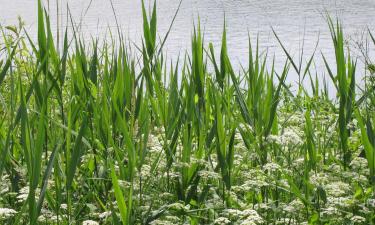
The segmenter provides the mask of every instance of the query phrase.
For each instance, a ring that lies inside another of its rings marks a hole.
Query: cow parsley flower
[[[68,207],[67,204],[64,203],[60,205],[60,208],[63,210],[67,210]]]
[[[157,219],[155,220],[151,222],[150,221],[150,225],[174,225],[176,224],[172,222],[167,220],[161,220]]]
[[[163,149],[163,147],[158,138],[158,137],[152,134],[150,134],[148,138],[148,141],[147,146],[150,150],[151,153],[155,152],[157,153],[162,151]]]
[[[218,218],[214,221],[214,224],[217,225],[223,225],[230,224],[231,222],[228,218],[224,217],[220,217]]]
[[[252,221],[250,221],[252,220],[248,218],[246,219],[239,224],[242,225],[256,225],[256,223]]]
[[[279,171],[281,168],[278,164],[274,163],[270,162],[272,163],[268,163],[263,166],[263,169],[264,171],[273,172]]]
[[[321,213],[323,217],[333,217],[331,216],[336,217],[341,215],[341,214],[339,210],[337,208],[330,206],[331,207],[324,208]]]
[[[241,214],[242,214],[243,218],[247,218],[244,220],[252,223],[249,224],[253,223],[256,224],[260,224],[264,222],[263,218],[257,213],[258,212],[252,209],[245,209],[247,210],[243,210]]]
[[[82,225],[99,225],[99,223],[95,221],[91,220],[86,220],[84,221],[83,221]]]
[[[298,168],[304,167],[305,163],[305,159],[302,157],[295,159],[292,163],[293,167]]]
[[[99,213],[99,217],[100,219],[104,219],[110,216],[111,216],[112,212],[111,214],[111,211],[108,211],[104,212],[100,214]]]
[[[173,203],[167,206],[171,209],[176,210],[185,210],[185,206],[182,204],[178,202],[174,202],[176,203]]]
[[[304,205],[301,200],[297,199],[295,199],[283,208],[284,211],[289,213],[291,214],[295,214],[301,211],[304,207]]]
[[[275,224],[280,225],[278,224],[283,225],[287,224],[290,225],[295,225],[299,224],[298,225],[301,223],[296,223],[298,222],[294,219],[292,218],[281,218],[275,222],[277,223]]]
[[[207,180],[208,179],[219,179],[220,177],[221,176],[217,173],[212,171],[202,170],[198,172],[198,175],[202,178]]]
[[[0,208],[0,219],[4,219],[9,218],[13,216],[17,213],[14,209],[6,208]]]
[[[349,219],[354,223],[361,223],[359,224],[366,222],[366,219],[364,217],[358,216],[354,216]]]
[[[19,203],[26,201],[27,197],[28,199],[29,191],[29,186],[26,186],[24,187],[19,190],[19,195],[18,193],[17,199]],[[36,193],[38,193],[37,191]]]
[[[237,219],[242,216],[242,211],[241,211],[237,209],[224,209],[223,212],[223,216],[224,214],[227,218],[236,219]]]
[[[314,184],[312,185],[317,186],[325,184],[329,182],[329,178],[326,173],[312,173],[314,174],[310,174],[310,180],[311,184]]]
[[[303,144],[303,141],[300,136],[302,134],[297,134],[299,133],[295,130],[290,128],[287,128],[281,136],[281,144],[284,145],[299,145]]]
[[[276,135],[269,135],[266,140],[266,141],[270,143],[274,143],[281,144],[281,140],[280,136]]]
[[[360,170],[364,168],[367,168],[367,164],[368,164],[366,159],[361,157],[356,157],[351,161],[350,166],[355,170]]]
[[[150,176],[151,174],[151,167],[148,165],[144,164],[144,166],[143,164],[140,170],[140,176],[144,178],[146,178]]]
[[[176,216],[172,216],[169,215],[165,216],[165,219],[170,222],[173,222],[177,224],[180,222],[180,218]]]
[[[330,205],[332,205],[343,208],[347,208],[350,207],[351,203],[352,203],[352,199],[348,197],[344,196],[345,197],[328,197],[327,200],[328,201]]]
[[[337,182],[333,182],[326,185],[325,188],[328,194],[332,196],[338,197],[346,195],[351,189],[350,185],[346,183],[339,181]]]
[[[368,205],[375,208],[375,199],[368,199],[367,202]]]

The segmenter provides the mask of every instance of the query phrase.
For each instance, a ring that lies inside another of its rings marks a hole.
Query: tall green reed
[[[344,39],[342,27],[338,21],[334,24],[332,19],[328,16],[328,22],[335,50],[336,60],[336,74],[333,73],[325,57],[323,55],[323,59],[327,69],[328,73],[332,80],[336,88],[339,99],[339,110],[338,126],[340,137],[340,146],[342,153],[342,162],[344,167],[347,168],[349,165],[351,158],[351,154],[350,150],[348,146],[348,138],[350,135],[349,131],[347,127],[348,123],[352,120],[352,116],[355,98],[355,81],[356,63],[350,56],[350,54],[346,55],[345,52]]]
[[[277,108],[281,98],[281,91],[284,86],[285,80],[289,70],[289,64],[286,62],[280,75],[277,74],[273,64],[270,72],[267,71],[266,64],[267,57],[262,58],[259,54],[258,42],[256,49],[255,56],[253,56],[253,51],[249,40],[249,68],[244,75],[246,80],[247,89],[247,93],[246,95],[241,91],[238,80],[232,68],[229,71],[236,90],[236,97],[244,123],[248,125],[248,129],[242,129],[241,133],[244,139],[256,141],[257,147],[256,151],[259,156],[259,164],[264,165],[267,161],[267,150],[264,148],[266,139],[268,135],[277,129]],[[277,86],[274,85],[274,81],[275,75],[279,81]]]

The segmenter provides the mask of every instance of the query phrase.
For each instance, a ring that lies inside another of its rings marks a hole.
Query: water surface
[[[375,0],[249,0],[183,0],[180,9],[166,45],[166,51],[171,58],[176,58],[178,54],[190,49],[190,42],[193,25],[200,19],[201,25],[204,32],[205,43],[211,42],[219,49],[225,14],[227,24],[229,53],[236,68],[240,68],[240,64],[246,65],[248,58],[248,33],[254,42],[258,35],[262,51],[268,51],[269,56],[278,55],[276,62],[278,69],[284,63],[285,57],[272,32],[271,27],[273,27],[288,50],[297,58],[304,42],[304,52],[306,56],[313,54],[318,38],[319,40],[317,51],[319,57],[321,51],[331,63],[334,59],[334,54],[325,15],[327,11],[331,16],[340,18],[344,26],[344,31],[348,42],[352,43],[351,49],[355,50],[353,42],[360,41],[367,27],[375,31]],[[45,5],[50,12],[53,31],[57,33],[57,15],[59,15],[59,28],[71,25],[67,21],[67,4],[68,4],[76,24],[81,24],[81,30],[86,37],[105,37],[109,28],[115,33],[116,25],[115,17],[109,0],[62,0],[54,1],[45,1]],[[119,25],[128,39],[138,44],[142,33],[142,22],[140,1],[134,0],[113,0],[113,4]],[[18,15],[22,17],[26,24],[30,33],[35,35],[37,14],[36,1],[26,0],[0,0],[0,23],[5,24],[16,24]],[[159,0],[158,5],[158,33],[162,39],[167,30],[179,4],[179,0]],[[318,73],[323,75],[324,71],[319,60],[317,60]],[[288,79],[293,82],[296,77]],[[59,10],[55,7],[58,2]]]

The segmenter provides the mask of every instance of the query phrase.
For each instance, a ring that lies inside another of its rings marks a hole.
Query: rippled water
[[[287,48],[297,58],[304,38],[304,51],[306,55],[311,55],[319,38],[318,50],[326,55],[329,60],[333,61],[334,54],[329,32],[324,15],[327,11],[331,16],[338,16],[344,25],[344,32],[350,43],[360,40],[367,27],[375,31],[375,0],[183,0],[179,13],[166,44],[168,55],[172,58],[189,49],[193,23],[197,23],[198,15],[205,35],[205,43],[211,42],[219,48],[225,13],[227,24],[229,53],[238,69],[241,63],[246,65],[248,52],[248,32],[254,41],[258,34],[262,50],[268,50],[269,55],[278,54],[283,54],[272,33],[271,26],[273,27]],[[115,31],[115,18],[109,0],[62,0],[58,0],[60,7],[59,13],[60,17],[60,27],[66,26],[66,4],[68,3],[75,21],[82,24],[82,31],[87,37],[94,36],[104,37],[109,28]],[[115,11],[122,30],[129,39],[138,43],[142,30],[142,23],[140,1],[136,0],[113,0]],[[17,22],[17,15],[21,16],[26,22],[29,31],[34,35],[36,28],[36,1],[26,0],[0,0],[0,23],[5,24],[13,24]],[[180,0],[159,0],[158,5],[158,31],[160,36],[164,35],[167,30]],[[56,1],[50,0],[49,5],[49,10],[52,18],[53,30],[56,31]],[[276,64],[281,65],[285,58],[277,57]]]

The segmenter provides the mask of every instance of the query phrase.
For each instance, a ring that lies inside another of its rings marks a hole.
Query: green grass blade
[[[111,177],[116,200],[120,212],[121,218],[121,220],[123,225],[127,225],[128,223],[128,212],[127,208],[123,194],[119,185],[118,178],[117,178],[113,164],[111,166]]]

